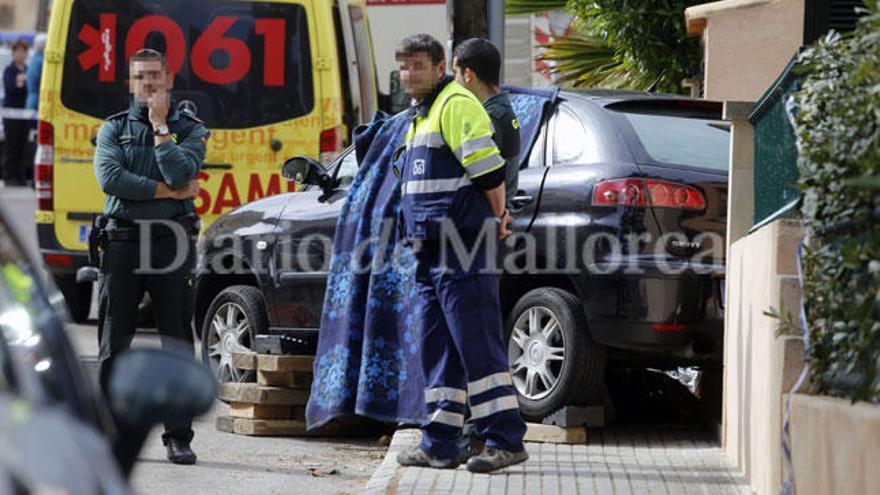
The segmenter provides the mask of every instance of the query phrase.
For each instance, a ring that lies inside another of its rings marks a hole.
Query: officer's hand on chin
[[[170,97],[168,93],[164,91],[158,91],[148,99],[148,105],[149,113],[148,117],[151,123],[154,127],[166,124],[166,120],[170,109]]]

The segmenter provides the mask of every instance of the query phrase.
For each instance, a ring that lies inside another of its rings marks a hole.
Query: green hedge
[[[831,34],[803,53],[800,65],[802,87],[791,99],[793,120],[798,142],[798,184],[803,194],[803,217],[812,242],[804,257],[805,277],[804,297],[811,344],[808,354],[812,382],[821,392],[861,400],[880,402],[880,244],[880,17],[875,6],[871,15],[864,17],[856,31],[845,36]]]

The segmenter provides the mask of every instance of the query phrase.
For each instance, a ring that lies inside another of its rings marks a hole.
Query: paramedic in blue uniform
[[[421,34],[404,38],[396,52],[402,85],[414,101],[409,111],[411,122],[406,138],[406,151],[395,164],[401,179],[402,216],[405,235],[417,247],[417,284],[422,317],[421,344],[427,414],[420,445],[397,456],[401,465],[456,468],[461,461],[459,441],[468,404],[472,422],[486,442],[483,451],[467,460],[467,468],[474,472],[488,472],[525,461],[528,457],[522,441],[526,428],[519,411],[517,395],[512,384],[503,336],[494,247],[498,238],[506,237],[505,178],[504,162],[492,140],[491,122],[477,97],[445,74],[446,64],[441,44],[429,35]],[[469,255],[460,256],[456,241]]]

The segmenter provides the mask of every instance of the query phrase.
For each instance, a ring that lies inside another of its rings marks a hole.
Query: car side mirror
[[[122,472],[127,475],[133,466],[150,430],[155,424],[190,420],[206,412],[212,407],[218,391],[218,384],[212,372],[192,356],[190,347],[182,346],[180,353],[157,349],[134,349],[126,351],[113,360],[105,385],[106,396],[119,434],[113,449]]]
[[[328,189],[332,189],[332,179],[322,165],[313,159],[305,156],[297,156],[286,161],[282,167],[282,175],[288,180],[300,185],[314,185],[322,188],[326,193]]]

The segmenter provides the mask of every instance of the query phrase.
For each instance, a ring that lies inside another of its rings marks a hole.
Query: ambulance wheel
[[[578,299],[569,292],[556,288],[539,288],[526,293],[516,304],[507,321],[506,330],[509,363],[513,383],[518,393],[521,412],[528,421],[539,421],[560,408],[569,405],[587,405],[601,401],[604,388],[605,348],[593,341],[588,331],[584,315],[578,304]]]
[[[210,366],[219,382],[250,382],[255,380],[255,371],[236,368],[232,361],[233,353],[244,353],[253,352],[256,334],[265,333],[268,328],[268,320],[265,302],[259,289],[253,286],[235,285],[225,289],[218,294],[211,304],[206,315],[201,332],[202,357],[206,364]]]
[[[53,277],[56,285],[62,293],[69,311],[72,320],[76,323],[81,324],[86,322],[88,318],[91,306],[92,292],[92,283],[88,282],[82,283],[77,283],[74,275],[57,275]]]

